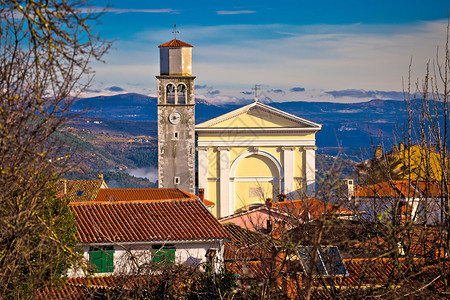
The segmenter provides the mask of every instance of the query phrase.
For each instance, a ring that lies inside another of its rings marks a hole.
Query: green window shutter
[[[114,271],[114,251],[112,246],[108,246],[104,247],[96,248],[92,247],[89,251],[90,262],[93,267],[95,272],[101,273],[112,272]]]
[[[175,262],[175,249],[165,249],[165,262],[168,264],[173,265]]]
[[[152,261],[153,263],[157,263],[173,265],[175,262],[175,252],[176,250],[174,246],[165,246],[163,247],[159,245],[154,245],[156,246],[152,246],[153,253],[152,257]]]
[[[103,263],[103,272],[113,272],[114,270],[114,250],[104,250],[103,254],[104,258]]]
[[[89,251],[89,256],[90,262],[96,273],[97,272],[101,272],[102,258],[102,252],[99,250],[93,250]]]

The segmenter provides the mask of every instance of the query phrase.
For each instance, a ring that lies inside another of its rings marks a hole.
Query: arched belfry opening
[[[177,103],[180,104],[187,104],[187,100],[186,87],[183,83],[179,83],[177,87]]]
[[[176,95],[175,90],[175,86],[171,83],[166,86],[166,103],[169,104],[175,104]]]

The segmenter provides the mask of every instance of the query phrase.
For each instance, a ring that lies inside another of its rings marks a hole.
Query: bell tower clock
[[[158,174],[159,188],[178,188],[191,193],[195,193],[195,107],[194,84],[195,76],[192,76],[192,50],[193,46],[175,38],[168,42],[160,45],[160,75],[156,76],[157,82],[158,138]]]

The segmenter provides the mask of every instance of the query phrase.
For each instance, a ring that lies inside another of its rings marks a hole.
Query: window
[[[169,104],[175,104],[175,86],[172,84],[168,84],[166,87],[166,103]]]
[[[316,266],[313,268],[312,273],[315,276],[343,276],[348,275],[346,267],[339,252],[338,247],[334,246],[324,247],[326,246],[321,246],[317,251],[317,255]],[[298,252],[305,276],[309,274],[307,273],[310,272],[311,265],[311,261],[313,256],[313,246],[298,246]]]
[[[77,191],[76,195],[77,197],[81,197],[83,195],[84,191],[80,191],[82,190],[78,191]]]
[[[186,86],[183,84],[178,84],[177,89],[178,104],[186,104]]]
[[[164,264],[173,265],[175,262],[175,253],[176,249],[174,245],[153,245],[152,248],[152,261],[153,263]]]
[[[180,177],[174,177],[174,184],[180,184]]]
[[[99,273],[114,272],[114,253],[113,246],[103,246],[101,247],[90,247],[89,252],[89,258],[91,266],[94,268],[95,272]]]
[[[174,132],[174,139],[178,139],[179,135],[178,132]]]

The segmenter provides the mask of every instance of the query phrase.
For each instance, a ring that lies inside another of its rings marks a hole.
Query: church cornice
[[[158,79],[195,79],[196,77],[197,76],[187,75],[183,75],[179,74],[181,75],[160,75],[154,76]]]
[[[243,133],[247,134],[254,133],[315,133],[321,129],[319,128],[287,128],[283,127],[277,128],[255,128],[250,128],[196,128],[195,131],[199,133],[230,133],[234,134],[239,133]]]
[[[251,140],[229,140],[223,139],[225,140],[198,140],[198,147],[248,147],[252,146],[263,147],[278,147],[282,146],[303,147],[308,146],[315,147],[315,139],[301,140],[290,140],[286,139],[278,140],[265,140],[261,139]]]

